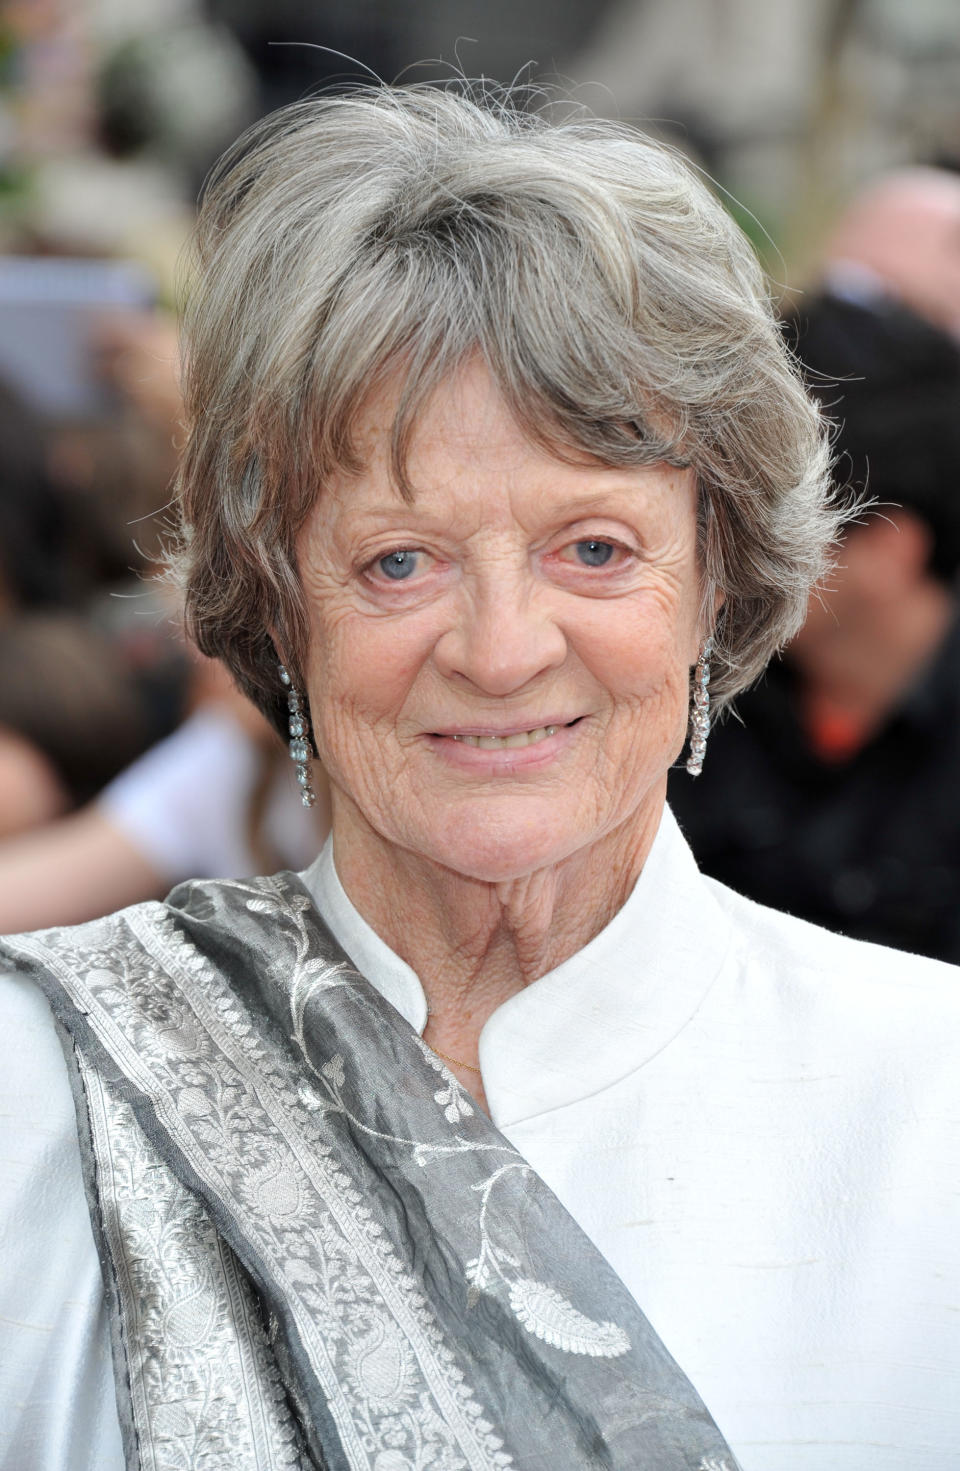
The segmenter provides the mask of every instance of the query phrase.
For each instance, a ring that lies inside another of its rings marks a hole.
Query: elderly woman
[[[332,783],[333,836],[309,870],[256,881],[194,884],[90,926],[9,940],[4,1077],[20,1118],[7,1155],[6,1257],[5,1466],[426,1471],[601,1467],[663,1471],[939,1471],[958,1455],[956,1104],[951,1036],[960,990],[948,967],[845,940],[755,905],[700,877],[663,797],[689,729],[691,773],[703,762],[710,718],[795,630],[835,529],[821,426],[781,346],[750,249],[714,199],[675,157],[628,131],[580,119],[558,125],[439,90],[383,90],[305,102],[258,125],[224,161],[205,195],[187,343],[189,438],[180,475],[181,563],[194,635],[286,733],[308,803],[314,752]]]

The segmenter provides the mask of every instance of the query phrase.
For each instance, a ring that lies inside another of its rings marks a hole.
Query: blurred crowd
[[[838,490],[860,506],[801,633],[766,677],[712,733],[702,777],[671,773],[670,799],[705,871],[762,901],[858,936],[960,961],[960,175],[960,108],[898,134],[887,97],[890,146],[881,149],[875,123],[864,159],[811,190],[809,143],[841,125],[835,91],[865,47],[882,52],[884,5],[784,4],[774,27],[770,7],[729,0],[711,7],[716,46],[685,44],[699,6],[624,0],[589,8],[579,0],[519,4],[319,5],[308,23],[293,0],[155,0],[12,0],[0,20],[0,932],[91,918],[195,876],[233,876],[309,862],[327,829],[325,801],[310,813],[300,806],[286,751],[220,670],[187,648],[163,565],[165,514],[180,429],[175,312],[176,264],[205,168],[250,118],[345,73],[397,77],[410,62],[435,57],[508,80],[528,60],[599,84],[585,99],[681,124],[671,135],[735,187],[776,176],[781,192],[749,197],[752,213],[786,230],[783,150],[794,113],[799,195],[823,227],[804,265],[804,289],[784,294],[784,325],[813,391],[835,423]],[[709,64],[762,12],[765,74],[748,99],[740,51],[724,85]],[[930,0],[925,14],[947,16],[935,74],[951,55],[960,69],[960,23]],[[757,118],[776,92],[781,134],[764,139]],[[821,41],[828,49],[818,84],[813,57]]]

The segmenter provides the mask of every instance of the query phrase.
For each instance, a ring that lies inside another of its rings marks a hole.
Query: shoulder
[[[31,1187],[31,1178],[58,1179],[63,1156],[73,1168],[76,1148],[76,1121],[71,1079],[58,1026],[59,1018],[71,1034],[83,1034],[104,984],[116,987],[118,993],[149,990],[152,1011],[159,1017],[165,1008],[162,978],[168,958],[173,965],[182,958],[184,931],[192,917],[209,911],[225,886],[212,880],[179,885],[168,902],[146,901],[86,923],[0,937],[0,1166],[0,1183],[8,1199]],[[248,884],[257,893],[258,880]]]
[[[148,899],[93,920],[16,934],[0,935],[0,971],[42,974],[46,969],[97,964],[113,952],[128,952],[138,936],[171,934],[174,928],[184,929],[208,919],[214,912],[228,908],[236,894],[248,900],[267,894],[274,895],[288,888],[303,889],[295,875],[283,872],[271,876],[236,879],[193,879],[177,884],[163,901]]]
[[[936,1044],[948,1038],[953,1047],[960,1022],[960,968],[941,961],[844,936],[746,898],[711,878],[701,880],[727,917],[734,933],[738,967],[743,975],[758,984],[773,988],[786,1006],[804,1009],[822,1022],[826,1017],[855,1026],[860,1036],[915,1038],[926,1034]]]
[[[45,1113],[47,1104],[56,1108],[58,1102],[70,1102],[63,1055],[50,1007],[42,991],[29,976],[12,966],[0,975],[0,1096],[25,1098],[32,1110]],[[9,1111],[0,1110],[0,1127],[9,1117]]]
[[[75,925],[63,926],[0,936],[0,973],[6,973],[7,982],[0,994],[0,1012],[5,1018],[8,1010],[18,1011],[22,1004],[17,984],[29,979],[57,1013],[61,982],[68,976],[81,976],[100,967],[109,967],[114,959],[131,950],[131,925],[164,912],[166,906],[155,901],[146,901],[98,919]]]
[[[115,1400],[108,1329],[98,1258],[83,1184],[76,1111],[67,1064],[49,1004],[39,986],[25,974],[0,974],[0,1240],[4,1241],[0,1277],[0,1359],[4,1392],[0,1399],[0,1461],[5,1466],[63,1466],[68,1444],[71,1465],[119,1469],[123,1462]],[[65,1387],[80,1389],[65,1395]]]
[[[0,974],[0,1229],[16,1259],[19,1251],[27,1261],[37,1239],[42,1241],[58,1223],[76,1218],[76,1200],[81,1190],[75,1107],[67,1065],[50,1006],[40,987],[26,974]],[[0,1294],[13,1289],[8,1272],[3,1273]]]
[[[160,906],[142,905],[84,924],[0,937],[0,1097],[5,1105],[0,1111],[0,1131],[10,1126],[21,1140],[15,1156],[34,1151],[34,1165],[42,1166],[41,1155],[53,1158],[65,1140],[73,1140],[76,1130],[72,1091],[62,1043],[56,1026],[57,979],[67,972],[82,972],[102,964],[105,954],[113,953],[118,921],[136,910],[144,911]],[[5,1182],[8,1192],[12,1183],[8,1174]]]
[[[43,1006],[65,1020],[70,1031],[86,1037],[90,1021],[108,992],[113,998],[138,996],[155,1022],[164,1011],[166,1002],[207,955],[228,977],[239,952],[257,952],[251,933],[267,899],[278,909],[291,900],[308,908],[312,903],[295,875],[282,873],[270,877],[239,880],[191,880],[175,887],[165,901],[147,900],[86,923],[0,936],[0,975],[8,978],[0,990],[0,1025],[9,1012],[21,1023],[28,1010]],[[30,982],[29,1003],[21,987]]]
[[[902,980],[908,975],[919,983],[956,990],[960,983],[960,968],[942,961],[843,935],[780,910],[759,903],[704,875],[702,880],[738,931],[755,947],[797,967],[826,967],[856,976],[863,974],[879,978],[888,975]]]
[[[687,914],[720,914],[733,942],[732,951],[735,966],[743,974],[786,997],[802,995],[834,1002],[839,1006],[855,1004],[868,993],[876,1004],[887,998],[891,1006],[960,1014],[960,966],[862,940],[854,939],[753,900],[702,872],[669,807],[656,843],[665,857],[664,869],[669,884],[679,889]]]
[[[26,974],[0,974],[0,1216],[10,1214],[14,1218],[31,1218],[36,1210],[57,1217],[72,1187],[72,1172],[76,1156],[76,1116],[67,1065],[50,1006],[40,987]]]

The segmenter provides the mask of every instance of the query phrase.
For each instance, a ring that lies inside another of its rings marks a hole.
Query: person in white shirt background
[[[193,634],[285,734],[308,801],[314,750],[330,782],[332,837],[300,878],[184,885],[170,898],[82,928],[4,941],[4,1168],[0,1466],[410,1467],[655,1466],[661,1471],[934,1471],[960,1456],[956,1038],[957,978],[951,967],[844,939],[755,905],[701,876],[664,801],[666,775],[688,740],[691,775],[708,758],[709,721],[797,629],[840,523],[821,422],[782,346],[751,248],[707,191],[673,154],[615,125],[530,117],[499,98],[419,89],[375,89],[301,104],[257,125],[220,165],[200,214],[197,281],[186,323],[188,436],[179,479],[182,572]]]

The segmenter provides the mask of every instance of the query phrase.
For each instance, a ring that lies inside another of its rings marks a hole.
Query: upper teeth
[[[540,741],[554,734],[558,728],[554,724],[527,731],[523,731],[504,736],[485,735],[481,736],[453,734],[452,739],[481,749],[521,748]]]

